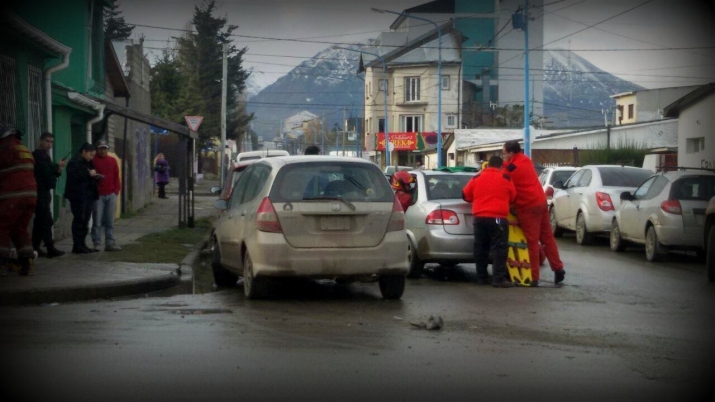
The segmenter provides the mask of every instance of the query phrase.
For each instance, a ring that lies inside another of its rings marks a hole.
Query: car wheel
[[[712,225],[709,231],[708,238],[706,246],[707,248],[706,265],[708,273],[708,278],[710,282],[715,282],[715,225]]]
[[[245,296],[249,299],[258,299],[264,296],[266,292],[266,285],[265,278],[257,278],[254,276],[252,260],[249,253],[246,252],[243,265],[243,283]]]
[[[625,247],[625,243],[621,236],[620,229],[618,224],[615,218],[612,223],[610,234],[610,249],[615,252],[619,252],[624,251]]]
[[[409,271],[407,276],[410,278],[420,278],[423,272],[424,268],[424,262],[421,261],[417,255],[416,249],[408,239],[409,254],[408,252],[409,267]]]
[[[214,281],[217,286],[228,287],[235,286],[238,280],[238,276],[228,271],[222,266],[221,261],[221,257],[220,250],[216,241],[214,239],[212,268],[213,273]]]
[[[583,213],[580,212],[577,217],[576,226],[576,240],[577,244],[582,245],[588,245],[592,243],[593,237],[592,233],[588,233]]]
[[[399,299],[403,294],[405,286],[405,276],[401,275],[384,275],[379,277],[379,286],[383,299]]]
[[[646,257],[647,261],[654,262],[660,260],[665,252],[657,237],[656,231],[654,226],[650,226],[647,231],[645,241],[645,249]]]
[[[554,207],[553,206],[550,210],[550,221],[552,233],[555,238],[559,238],[562,237],[563,233],[563,229],[558,226],[554,209]]]

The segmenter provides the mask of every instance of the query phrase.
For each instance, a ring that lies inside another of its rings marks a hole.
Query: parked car
[[[558,182],[556,181],[566,182],[573,173],[579,169],[575,167],[562,166],[564,167],[554,167],[544,168],[539,175],[539,180],[544,190],[547,200],[547,204],[551,207],[554,192],[553,183]]]
[[[383,171],[384,174],[388,181],[388,182],[391,181],[392,177],[393,176],[395,172],[405,170],[413,170],[413,168],[409,166],[386,166]]]
[[[417,278],[422,274],[425,263],[434,262],[449,266],[465,262],[474,262],[473,251],[473,221],[470,203],[463,201],[462,190],[470,179],[474,177],[474,173],[450,172],[446,170],[416,170],[409,173],[416,179],[415,191],[413,194],[412,203],[405,214],[406,224],[405,228],[409,240],[410,252],[409,256],[410,266],[409,277]]]
[[[611,165],[588,165],[579,169],[564,183],[557,181],[552,186],[557,190],[553,197],[550,212],[551,225],[554,236],[560,237],[563,229],[576,230],[576,243],[583,245],[590,244],[595,235],[609,234],[615,211],[620,204],[620,194],[625,191],[633,191],[654,173],[650,170],[641,168]]]
[[[243,172],[247,167],[258,159],[251,159],[234,165],[231,169],[225,181],[223,188],[216,186],[211,188],[211,194],[219,194],[219,200],[229,200],[232,190]]]
[[[253,160],[272,157],[285,156],[290,156],[289,152],[285,150],[271,149],[270,150],[248,151],[239,153],[236,157],[236,163],[240,163],[249,160]]]
[[[261,159],[248,166],[237,182],[225,207],[226,212],[216,220],[213,271],[215,283],[220,286],[233,286],[242,275],[245,296],[250,299],[265,296],[270,286],[270,279],[278,277],[303,277],[321,279],[378,281],[382,296],[387,299],[399,299],[403,294],[408,266],[404,212],[389,184],[378,167],[371,162],[357,158],[321,156],[292,156]]]
[[[625,191],[620,195],[621,203],[612,222],[610,237],[610,248],[614,251],[623,251],[629,242],[645,245],[645,253],[647,261],[656,261],[670,249],[694,250],[700,258],[706,257],[703,242],[705,212],[708,202],[715,194],[715,173],[696,171],[668,171],[653,175],[633,192]]]
[[[703,247],[706,249],[706,264],[709,282],[715,281],[715,197],[712,197],[709,202],[705,212],[705,223]]]

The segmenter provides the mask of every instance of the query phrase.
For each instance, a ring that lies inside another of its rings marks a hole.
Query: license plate
[[[320,229],[329,231],[334,230],[350,230],[350,218],[346,216],[337,216],[333,217],[320,217]]]

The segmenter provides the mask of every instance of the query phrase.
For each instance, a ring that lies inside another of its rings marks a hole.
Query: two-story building
[[[674,87],[651,89],[647,89],[616,94],[610,97],[616,101],[613,125],[619,125],[652,121],[664,118],[664,108],[687,94],[700,87],[700,85],[692,86]]]

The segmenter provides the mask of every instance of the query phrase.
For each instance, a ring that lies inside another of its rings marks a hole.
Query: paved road
[[[713,373],[715,288],[706,281],[703,267],[691,257],[680,255],[660,264],[646,264],[641,249],[612,254],[604,244],[582,248],[568,238],[559,241],[568,270],[566,286],[560,289],[498,289],[474,285],[473,266],[462,265],[456,270],[438,269],[418,280],[410,280],[402,301],[383,301],[376,284],[336,285],[332,283],[301,281],[281,284],[276,300],[247,301],[239,287],[206,294],[98,303],[0,309],[0,373],[5,384],[2,396],[49,397],[71,400],[279,400],[346,400],[350,401],[415,400],[596,400],[699,400]],[[441,331],[428,331],[410,326],[432,315],[440,315],[446,323]]]

